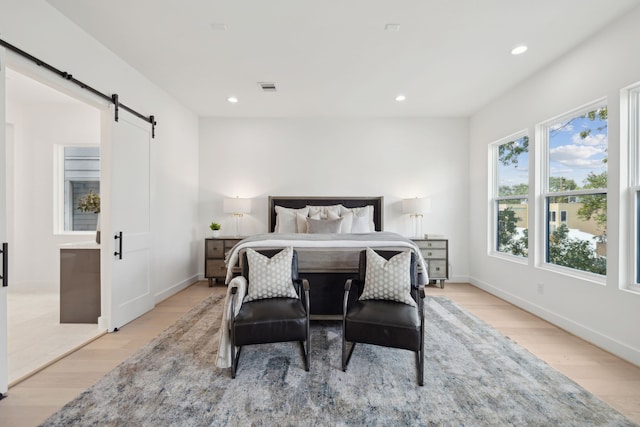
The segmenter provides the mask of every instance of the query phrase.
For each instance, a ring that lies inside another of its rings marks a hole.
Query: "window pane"
[[[528,136],[525,136],[498,146],[497,174],[498,196],[528,195]]]
[[[77,208],[79,199],[87,196],[91,192],[99,195],[100,191],[100,181],[72,181],[71,184],[72,204],[73,208],[72,213],[72,231],[96,231],[98,214],[91,212],[85,212],[81,211]]]
[[[607,251],[606,224],[606,205],[607,201],[605,193],[574,197],[575,201],[569,201],[567,197],[547,197],[548,241],[547,262],[588,272],[604,275],[606,274],[606,255]]]
[[[607,123],[608,110],[606,106],[588,112],[588,113],[563,120],[549,126],[548,135],[548,192],[555,192],[568,191],[586,188],[606,188],[607,176],[607,148],[608,144]]]
[[[519,199],[515,200],[506,200],[498,201],[497,238],[497,251],[519,256],[527,257],[528,253],[528,208],[527,199]]]
[[[92,146],[70,146],[64,148],[64,231],[95,231],[97,224],[97,214],[90,212],[83,212],[78,209],[78,199],[86,196],[90,192],[99,195],[100,191],[100,147]]]

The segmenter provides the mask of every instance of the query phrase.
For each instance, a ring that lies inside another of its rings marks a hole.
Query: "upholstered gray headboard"
[[[275,206],[280,206],[288,208],[302,208],[308,205],[320,206],[341,204],[348,208],[361,207],[369,205],[374,205],[374,222],[376,231],[383,231],[383,211],[384,207],[383,196],[369,197],[313,197],[291,196],[269,196],[269,216],[268,220],[269,226],[269,232],[273,232],[275,228],[276,217]]]

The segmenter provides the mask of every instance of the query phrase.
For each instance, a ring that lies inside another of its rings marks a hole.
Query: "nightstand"
[[[448,239],[429,239],[411,238],[418,246],[427,265],[429,280],[429,284],[435,284],[439,279],[440,283],[440,288],[444,288],[444,281],[449,278],[448,275]]]
[[[214,237],[214,238],[205,238],[205,259],[204,276],[208,279],[209,287],[213,287],[213,280],[224,279],[226,278],[227,268],[225,264],[225,258],[228,251],[244,237]]]

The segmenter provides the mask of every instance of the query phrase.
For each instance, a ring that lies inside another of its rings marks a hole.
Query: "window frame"
[[[622,123],[622,133],[626,133],[629,157],[628,166],[630,170],[628,181],[630,214],[627,224],[631,237],[629,241],[628,278],[625,282],[627,286],[622,285],[624,290],[640,293],[640,178],[640,82],[626,88],[622,91],[626,104],[628,116],[621,115],[628,123]]]
[[[539,193],[535,199],[541,201],[538,204],[540,221],[535,223],[541,226],[536,234],[536,247],[540,248],[536,254],[536,264],[538,268],[562,274],[602,285],[606,285],[607,278],[614,266],[610,264],[610,257],[607,256],[607,274],[603,275],[556,264],[549,262],[549,237],[550,233],[549,208],[549,200],[554,197],[569,197],[604,194],[609,202],[609,189],[585,189],[553,192],[549,191],[549,181],[550,176],[549,163],[550,148],[549,131],[557,123],[567,119],[571,119],[597,109],[610,106],[607,98],[601,98],[594,101],[546,120],[536,125],[536,151],[540,153],[540,166],[535,170],[539,174],[538,179]],[[606,213],[609,214],[608,204]]]
[[[488,254],[495,257],[522,264],[528,264],[531,258],[531,244],[532,236],[530,232],[531,228],[530,216],[531,208],[531,194],[532,190],[531,185],[532,180],[531,171],[531,157],[532,139],[527,128],[490,143],[488,152],[490,173],[489,191],[489,228],[488,226],[489,235],[487,239],[488,245]],[[528,193],[523,195],[503,196],[499,195],[499,178],[498,174],[499,168],[498,163],[499,147],[525,137],[529,138],[528,152],[527,177]],[[498,231],[499,215],[500,211],[499,206],[501,201],[510,200],[521,200],[525,199],[528,207],[526,220],[528,225],[527,229],[529,232],[529,242],[527,250],[527,256],[516,255],[498,250]]]

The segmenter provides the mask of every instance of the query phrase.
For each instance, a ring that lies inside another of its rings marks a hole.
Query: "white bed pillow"
[[[413,306],[417,306],[411,295],[411,277],[410,273],[411,259],[411,251],[405,251],[398,254],[387,260],[370,248],[366,248],[366,268],[364,289],[359,299],[360,300],[378,299],[396,301]]]
[[[276,218],[276,223],[274,233],[297,233],[297,218],[296,214],[300,214],[304,216],[304,217],[308,216],[309,209],[307,207],[299,209],[287,208],[280,206],[275,206]]]
[[[298,298],[292,280],[292,267],[293,247],[287,247],[270,258],[261,254],[250,248],[246,250],[249,269],[248,292],[243,301],[248,302],[262,299],[282,297],[291,298]]]
[[[341,216],[333,212],[328,212],[328,219],[331,220],[342,219],[341,229],[340,229],[339,233],[351,233],[353,221],[353,213],[350,211],[345,211]]]
[[[328,213],[331,212],[337,214],[339,217],[341,210],[343,206],[339,204],[338,205],[320,206],[316,206],[308,205],[305,207],[309,208],[309,215],[310,217],[316,214],[320,214],[320,219],[328,219]]]
[[[320,220],[320,213],[317,213],[313,215],[307,216],[300,213],[296,213],[297,232],[300,233],[308,233],[308,228],[307,221],[309,218],[313,219]]]
[[[375,225],[373,220],[374,216],[374,205],[368,205],[363,207],[347,208],[343,206],[341,210],[341,216],[344,217],[349,212],[353,213],[353,218],[350,233],[362,233],[375,232]]]

